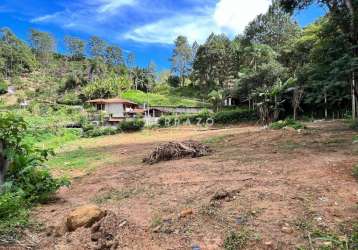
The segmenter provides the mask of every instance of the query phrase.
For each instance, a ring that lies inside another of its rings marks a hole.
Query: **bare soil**
[[[38,235],[39,241],[36,249],[93,249],[90,229],[84,228],[60,236],[46,234],[46,228],[61,223],[69,212],[77,206],[92,203],[98,204],[101,208],[109,210],[128,222],[120,231],[118,249],[191,249],[195,246],[205,249],[223,249],[224,240],[230,231],[246,231],[249,238],[245,249],[296,249],[300,246],[310,249],[314,243],[309,236],[312,228],[343,235],[342,227],[357,219],[358,182],[352,177],[352,166],[358,162],[358,145],[352,143],[352,137],[356,134],[342,122],[320,122],[307,124],[308,129],[300,133],[296,131],[263,129],[256,126],[244,126],[213,130],[199,130],[193,128],[166,129],[137,134],[112,136],[82,143],[85,148],[95,148],[104,152],[110,152],[114,159],[113,164],[102,166],[92,173],[74,179],[71,187],[62,189],[58,194],[58,201],[37,207],[33,214],[36,219],[44,224],[44,230]],[[142,159],[161,143],[176,140],[194,139],[207,143],[214,151],[210,156],[162,162],[150,166],[142,163]],[[230,194],[228,198],[221,194],[224,190]]]

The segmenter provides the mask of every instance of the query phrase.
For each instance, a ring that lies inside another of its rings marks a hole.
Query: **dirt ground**
[[[35,218],[44,224],[44,230],[38,236],[38,245],[35,249],[94,249],[90,237],[90,229],[84,228],[59,236],[48,234],[46,228],[61,223],[72,209],[85,204],[97,204],[102,208],[112,211],[120,217],[128,221],[127,225],[120,229],[118,249],[223,249],[225,237],[232,231],[244,236],[246,244],[242,249],[314,249],[321,244],[329,246],[329,242],[315,240],[311,234],[315,231],[330,232],[341,237],[345,235],[345,227],[357,219],[358,183],[352,176],[352,166],[358,162],[358,145],[352,143],[352,137],[356,134],[342,122],[319,122],[307,124],[308,129],[304,131],[275,130],[265,129],[255,126],[244,126],[212,130],[189,128],[164,129],[134,134],[112,136],[80,142],[84,148],[94,148],[103,152],[110,152],[114,163],[97,168],[94,172],[74,179],[70,188],[65,188],[60,191],[55,202],[38,207],[34,212]],[[193,139],[207,143],[215,151],[208,157],[163,162],[149,166],[142,163],[142,158],[151,152],[157,144],[167,141]],[[212,197],[221,189],[232,193],[231,199],[227,199],[212,201]]]

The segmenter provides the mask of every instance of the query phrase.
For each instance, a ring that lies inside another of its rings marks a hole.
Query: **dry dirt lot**
[[[222,249],[242,245],[242,249],[304,249],[317,249],[321,246],[327,249],[335,249],[335,240],[344,242],[352,223],[357,220],[358,183],[352,176],[352,166],[358,162],[358,145],[352,143],[352,137],[356,134],[342,122],[320,122],[307,124],[308,129],[300,133],[296,131],[263,129],[255,126],[244,126],[213,130],[186,128],[155,130],[133,134],[112,136],[79,142],[84,149],[92,149],[102,152],[110,153],[112,161],[101,166],[91,173],[74,178],[71,188],[61,189],[55,202],[38,207],[34,212],[35,218],[44,224],[45,229],[38,236],[38,249],[93,249],[94,244],[91,240],[89,228],[79,228],[75,232],[56,235],[49,233],[47,229],[62,222],[66,216],[72,209],[85,204],[96,204],[102,208],[113,212],[128,223],[119,230],[118,239],[118,249]],[[193,139],[207,143],[215,151],[208,157],[163,162],[149,166],[142,163],[142,159],[159,143],[167,141]],[[220,190],[228,191],[231,197],[213,201],[212,197]],[[227,238],[234,231],[234,236]],[[70,146],[65,150],[71,150]]]

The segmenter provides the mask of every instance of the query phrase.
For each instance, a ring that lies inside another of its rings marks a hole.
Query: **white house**
[[[103,111],[107,113],[109,117],[109,122],[119,122],[129,116],[138,108],[138,104],[135,103],[128,100],[118,98],[114,98],[112,99],[98,99],[87,101],[87,103],[89,103],[95,106],[98,112],[99,111]]]

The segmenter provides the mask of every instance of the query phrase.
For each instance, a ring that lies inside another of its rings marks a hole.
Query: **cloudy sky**
[[[10,27],[20,37],[26,41],[28,34],[28,29],[32,27],[53,33],[57,39],[58,48],[61,52],[63,48],[62,39],[64,35],[72,35],[87,39],[91,34],[100,36],[109,42],[121,46],[125,52],[134,51],[137,56],[137,63],[142,66],[147,65],[150,60],[155,60],[159,70],[169,66],[168,58],[171,52],[173,40],[179,35],[186,35],[190,42],[196,41],[203,43],[210,33],[225,33],[231,38],[242,32],[247,24],[260,13],[265,13],[270,4],[271,0],[140,0],[33,0],[0,0],[0,26]],[[307,25],[323,14],[324,10],[316,6],[296,14],[294,18],[303,26]]]

